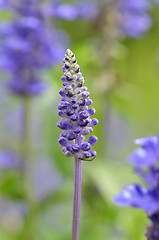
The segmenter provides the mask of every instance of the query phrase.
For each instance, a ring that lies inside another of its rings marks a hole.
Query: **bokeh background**
[[[73,195],[73,159],[64,157],[58,139],[61,132],[55,125],[61,119],[57,114],[57,108],[60,98],[58,92],[62,85],[62,61],[66,49],[70,48],[75,54],[79,64],[96,110],[95,117],[99,118],[99,123],[94,129],[94,134],[100,139],[94,148],[98,155],[94,161],[83,163],[82,201],[81,214],[80,239],[85,240],[107,239],[112,240],[142,240],[148,221],[142,210],[118,207],[112,202],[112,198],[123,186],[140,180],[133,173],[132,167],[125,161],[134,148],[133,140],[137,138],[150,135],[156,135],[159,129],[159,2],[147,0],[127,0],[69,1],[45,1],[35,0],[4,1],[0,0],[0,7],[0,126],[0,240],[71,240],[72,205]]]

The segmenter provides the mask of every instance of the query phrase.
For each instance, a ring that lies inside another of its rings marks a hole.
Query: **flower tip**
[[[73,57],[74,55],[74,53],[69,49],[66,50],[66,55],[70,57]]]
[[[72,51],[68,48],[66,51],[66,53],[70,53]]]
[[[69,49],[67,49],[66,52],[67,55],[69,55],[73,52]]]

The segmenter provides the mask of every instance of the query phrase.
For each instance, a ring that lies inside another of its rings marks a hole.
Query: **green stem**
[[[78,159],[75,157],[74,175],[74,189],[73,206],[73,210],[72,227],[72,240],[79,240],[79,236],[80,220],[80,215],[81,197],[81,192],[82,174],[82,161]]]
[[[29,207],[29,212],[25,220],[25,224],[24,227],[17,237],[17,240],[23,240],[28,239],[27,236],[31,239],[29,235],[32,223],[37,211],[36,207],[37,207],[32,197],[31,192],[31,182],[29,173],[29,169],[31,153],[30,145],[32,144],[30,143],[31,137],[31,99],[28,97],[23,97],[22,100],[21,120],[21,150],[22,166],[23,166],[21,174],[22,174],[22,178],[24,195],[24,199],[28,205]]]
[[[34,211],[35,206],[36,204],[32,197],[31,192],[31,185],[32,185],[30,177],[29,170],[31,154],[31,112],[31,98],[27,97],[23,97],[23,103],[22,101],[23,106],[22,111],[22,124],[21,144],[22,142],[21,149],[21,155],[23,163],[23,167],[22,174],[24,186],[24,195],[25,199],[29,205],[30,209],[30,212]]]
[[[21,131],[22,131],[21,137],[22,145],[21,153],[24,164],[25,164],[29,157],[30,143],[30,131],[31,115],[31,101],[29,97],[23,97],[22,101],[23,99],[22,105],[23,103],[22,110],[22,127]]]

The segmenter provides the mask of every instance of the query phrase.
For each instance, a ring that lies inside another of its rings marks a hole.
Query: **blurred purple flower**
[[[73,20],[79,18],[84,18],[88,19],[93,18],[95,17],[97,13],[97,9],[95,5],[91,2],[88,1],[84,2],[77,2],[72,4],[65,3],[61,3],[61,1],[57,1],[54,1],[51,6],[50,5],[48,10],[50,14],[54,18],[58,18],[68,20]]]
[[[147,32],[151,26],[152,22],[151,18],[149,14],[149,10],[151,9],[151,5],[149,0],[121,0],[120,9],[122,14],[121,15],[121,23],[123,30],[128,37],[135,38],[140,38],[143,34]]]
[[[41,94],[46,91],[46,86],[41,81],[42,70],[46,69],[58,63],[63,57],[68,38],[65,32],[55,29],[52,25],[48,23],[48,17],[53,18],[63,18],[67,20],[73,20],[77,18],[90,18],[95,16],[95,6],[91,3],[86,2],[86,3],[79,2],[75,4],[65,4],[58,1],[54,3],[52,2],[45,4],[36,0],[26,0],[22,2],[18,0],[18,1],[9,0],[6,2],[2,1],[1,4],[7,6],[7,10],[11,12],[13,21],[9,22],[1,22],[0,27],[0,34],[1,38],[0,43],[0,69],[7,72],[10,80],[7,86],[14,94],[19,95],[35,96]]]
[[[134,142],[138,145],[141,145],[142,147],[137,149],[131,154],[129,158],[129,162],[134,165],[134,169],[136,174],[137,174],[144,180],[148,187],[144,188],[139,184],[130,185],[123,188],[119,194],[114,197],[114,201],[118,204],[122,206],[130,206],[143,209],[146,213],[148,217],[152,222],[152,228],[148,228],[146,236],[150,236],[149,240],[151,239],[155,240],[159,239],[159,226],[158,222],[159,218],[159,164],[158,166],[159,158],[159,135],[156,136],[138,139]],[[155,234],[157,230],[157,236]]]
[[[0,30],[1,40],[1,44],[0,51],[1,57],[0,64],[1,70],[7,71],[10,75],[10,80],[7,85],[11,90],[14,94],[34,96],[42,93],[46,90],[46,86],[41,81],[41,70],[45,69],[55,64],[61,60],[64,52],[65,43],[66,41],[65,34],[50,27],[48,23],[45,22],[45,20],[42,9],[36,1],[29,2],[31,0],[27,0],[22,3],[18,2],[14,2],[10,1],[11,8],[9,9],[13,15],[13,21],[9,23],[1,23]]]
[[[20,160],[18,156],[16,155],[14,151],[8,150],[0,150],[0,168],[2,169],[6,169],[19,168],[20,166]]]
[[[147,32],[151,25],[151,19],[148,14],[130,14],[127,14],[123,15],[123,29],[126,35],[132,38],[140,38],[143,33]]]

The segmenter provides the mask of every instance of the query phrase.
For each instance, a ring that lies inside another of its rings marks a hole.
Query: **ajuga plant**
[[[72,232],[72,240],[78,240],[79,238],[80,209],[81,195],[81,188],[82,166],[82,161],[92,161],[96,156],[96,151],[91,149],[93,145],[97,142],[98,138],[94,135],[90,136],[86,142],[85,140],[85,135],[87,135],[93,131],[93,127],[98,124],[98,120],[95,118],[90,118],[95,112],[95,108],[89,108],[93,101],[89,97],[89,92],[87,91],[87,87],[83,86],[84,80],[81,73],[74,54],[71,50],[67,49],[65,54],[63,70],[64,74],[61,78],[64,87],[58,92],[62,97],[61,101],[58,106],[58,115],[62,118],[56,125],[63,130],[58,141],[62,147],[62,150],[66,157],[70,157],[73,156],[75,160],[74,179],[74,188],[73,209]]]
[[[124,206],[130,206],[143,209],[146,212],[147,216],[152,222],[151,226],[147,226],[147,231],[145,235],[148,240],[159,240],[159,135],[156,136],[148,137],[135,140],[135,144],[142,146],[136,149],[129,157],[129,162],[134,165],[134,169],[135,173],[139,175],[143,179],[147,186],[146,188],[139,184],[135,184],[124,187],[120,193],[114,197],[114,201],[119,205]]]

